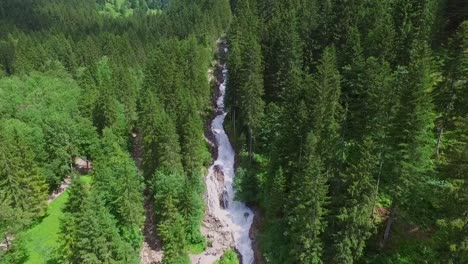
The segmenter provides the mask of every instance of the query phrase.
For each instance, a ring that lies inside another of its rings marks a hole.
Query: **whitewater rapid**
[[[209,169],[209,172],[206,178],[207,194],[207,208],[212,215],[221,221],[223,228],[231,233],[234,240],[236,249],[241,255],[243,264],[249,264],[254,263],[254,253],[252,247],[252,241],[249,236],[250,228],[253,222],[254,214],[245,204],[234,200],[235,196],[235,191],[233,187],[233,182],[235,175],[234,164],[235,166],[235,152],[224,129],[223,124],[227,113],[224,110],[224,99],[226,91],[226,81],[228,72],[226,65],[222,65],[223,82],[219,87],[219,96],[217,99],[217,115],[212,122],[211,128],[215,136],[218,150],[218,155],[217,159]],[[224,175],[224,186],[220,186],[220,181],[216,179],[215,171],[221,171]],[[219,190],[224,190],[224,198],[227,205],[225,209],[220,205],[220,197]]]

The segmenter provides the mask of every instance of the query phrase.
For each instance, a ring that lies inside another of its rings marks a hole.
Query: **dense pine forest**
[[[238,0],[235,4],[235,15],[228,32],[230,52],[228,63],[230,74],[228,80],[229,129],[241,158],[236,180],[239,198],[257,207],[263,216],[260,223],[259,248],[267,263],[468,263],[468,20],[468,5],[466,1],[410,0],[375,1],[361,0],[350,1],[340,0],[321,1],[311,0]]]
[[[236,153],[235,198],[252,208],[256,217],[249,233],[256,263],[290,264],[413,263],[468,264],[468,1],[461,0],[64,0],[0,0],[0,263],[154,263],[175,264],[200,263],[195,257],[218,245],[205,233],[207,208],[205,179],[216,153],[209,125],[216,111],[213,105],[221,82],[226,81],[226,130]],[[246,263],[235,246],[219,249],[225,253],[216,264]],[[227,79],[218,78],[222,63],[227,69]]]

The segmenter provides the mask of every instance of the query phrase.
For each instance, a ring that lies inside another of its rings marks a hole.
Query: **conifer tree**
[[[117,220],[120,225],[128,230],[136,230],[142,226],[143,222],[143,179],[130,156],[121,149],[118,142],[112,140],[113,135],[107,128],[104,131],[103,149],[105,149],[105,154],[96,158],[93,173],[94,182],[92,187],[100,193],[101,197],[110,211]]]
[[[174,122],[168,114],[163,110],[161,105],[151,94],[144,106],[143,115],[141,120],[142,124],[143,148],[143,164],[146,176],[152,175],[157,168],[165,168],[170,170],[183,171],[180,150],[179,139]]]
[[[35,154],[27,144],[18,131],[15,128],[10,135],[0,136],[0,141],[5,146],[3,154],[0,155],[2,167],[0,171],[0,187],[6,199],[10,201],[12,207],[16,208],[25,214],[26,219],[30,220],[36,217],[43,215],[46,206],[47,192],[47,186],[43,177],[40,173],[40,171],[35,162]],[[9,136],[8,140],[5,136]]]
[[[76,241],[70,249],[69,255],[63,256],[71,263],[101,263],[124,262],[129,261],[127,253],[129,251],[128,246],[122,240],[115,225],[115,221],[105,207],[103,201],[97,196],[99,195],[92,192],[84,202],[83,207],[81,212],[73,216],[73,223],[76,229],[76,237],[72,238]]]
[[[117,108],[112,81],[112,73],[109,66],[109,61],[105,56],[99,64],[98,69],[98,85],[99,93],[94,107],[93,116],[93,120],[95,125],[98,129],[99,133],[101,133],[105,127],[110,127],[116,121],[117,117]]]
[[[411,53],[411,62],[406,71],[402,70],[398,73],[404,76],[397,78],[401,91],[401,100],[399,109],[395,120],[396,124],[393,132],[393,139],[396,146],[392,163],[393,173],[397,178],[398,187],[395,192],[396,201],[405,206],[413,205],[417,204],[417,199],[423,199],[422,192],[418,198],[415,194],[423,189],[413,188],[416,186],[423,188],[432,172],[433,172],[433,165],[431,158],[434,148],[433,123],[435,118],[433,110],[433,104],[430,94],[435,84],[432,73],[432,60],[429,53],[427,44],[423,43],[415,42]]]
[[[323,253],[324,247],[322,239],[322,235],[327,225],[326,220],[327,211],[326,207],[329,199],[328,194],[327,174],[324,169],[320,157],[317,153],[316,146],[318,138],[311,133],[307,139],[307,147],[303,170],[295,175],[293,179],[290,197],[291,208],[288,214],[288,227],[290,235],[290,251],[292,263],[323,263]]]
[[[189,110],[181,114],[180,137],[181,146],[182,160],[186,174],[191,177],[196,177],[198,178],[201,174],[200,170],[203,166],[207,159],[207,155],[206,148],[204,144],[202,136],[201,131],[203,131],[203,125],[201,121],[199,116],[192,106]]]
[[[238,122],[237,128],[238,132],[248,136],[249,154],[252,155],[253,140],[258,133],[259,125],[264,112],[263,89],[263,81],[262,72],[263,70],[261,49],[258,30],[258,17],[255,12],[255,6],[247,0],[237,3],[239,10],[239,16],[234,21],[232,36],[229,40],[229,44],[233,46],[232,58],[230,57],[228,63],[231,71],[228,80],[228,93],[227,97],[228,107],[234,114],[235,118],[234,122]]]
[[[341,183],[346,191],[339,196],[334,198],[338,199],[343,203],[333,221],[333,227],[336,233],[332,235],[333,241],[331,257],[330,261],[336,263],[354,263],[361,257],[366,244],[366,240],[371,236],[373,229],[373,225],[371,217],[374,203],[376,188],[376,184],[374,178],[377,166],[377,157],[373,155],[373,142],[365,138],[363,143],[353,147],[349,154],[349,158],[346,162],[348,167],[341,173],[340,177]]]
[[[185,261],[182,261],[185,254],[186,247],[185,234],[185,227],[184,229],[185,222],[183,218],[175,206],[173,200],[171,196],[165,198],[164,204],[166,217],[164,219],[158,226],[159,232],[161,238],[164,242],[164,254],[163,263],[185,263]]]
[[[331,169],[331,165],[338,162],[338,148],[340,125],[343,119],[343,112],[340,103],[341,87],[340,85],[341,77],[337,69],[336,62],[335,52],[333,48],[326,48],[323,53],[322,58],[318,67],[316,76],[313,81],[313,90],[316,97],[313,108],[312,115],[313,132],[320,140],[318,143],[318,150],[323,160],[324,165],[327,170]]]

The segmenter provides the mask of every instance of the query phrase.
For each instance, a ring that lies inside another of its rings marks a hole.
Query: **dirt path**
[[[49,197],[47,202],[49,204],[53,202],[55,200],[67,190],[71,183],[71,176],[67,176],[62,182],[60,186],[55,190],[53,192]],[[75,167],[73,168],[78,172],[84,174],[86,174],[90,172],[92,168],[92,163],[88,161],[84,160],[79,157],[76,157],[74,163]]]
[[[55,200],[67,190],[71,183],[71,177],[69,176],[67,176],[61,184],[49,197],[47,203],[48,201],[48,204],[52,203]]]

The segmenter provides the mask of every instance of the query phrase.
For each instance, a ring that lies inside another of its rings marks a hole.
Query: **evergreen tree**
[[[226,98],[227,106],[233,114],[234,118],[233,122],[238,124],[236,134],[241,134],[248,135],[249,155],[252,155],[253,141],[258,132],[261,119],[263,115],[264,107],[263,95],[262,58],[260,42],[258,34],[258,18],[255,12],[255,7],[248,0],[237,3],[239,15],[233,22],[232,36],[228,41],[233,48],[232,55],[230,55],[228,62],[230,69],[230,74],[228,80],[228,93]]]
[[[433,170],[433,165],[431,158],[433,151],[433,144],[434,140],[432,131],[434,119],[433,106],[430,94],[434,86],[434,82],[432,72],[432,61],[426,44],[420,44],[415,42],[412,51],[411,62],[407,70],[400,71],[400,74],[404,74],[402,78],[398,78],[401,91],[401,106],[397,114],[396,125],[393,132],[393,137],[396,147],[391,165],[393,166],[393,174],[397,176],[397,187],[395,193],[398,202],[406,206],[417,204],[414,199],[422,199],[423,196],[416,197],[414,194],[424,190],[413,187],[418,186],[423,187]]]
[[[156,100],[150,96],[145,104],[144,113],[142,119],[143,152],[143,165],[147,174],[153,174],[157,168],[165,168],[170,170],[183,171],[180,150],[179,139],[174,122],[171,118]]]
[[[288,216],[288,228],[290,233],[289,238],[291,259],[291,263],[323,263],[322,257],[324,248],[322,236],[327,224],[326,219],[327,211],[326,207],[329,199],[328,194],[327,174],[323,168],[323,164],[320,158],[317,154],[316,146],[318,139],[314,134],[309,134],[307,141],[307,147],[303,170],[293,178],[292,189],[290,197],[291,207]]]
[[[2,166],[0,172],[0,190],[3,192],[4,198],[10,201],[12,207],[25,214],[26,219],[32,220],[32,219],[43,215],[45,211],[47,195],[47,186],[35,162],[35,154],[21,136],[20,132],[15,129],[11,135],[3,135],[0,140],[4,146],[2,153],[0,163]],[[8,140],[5,136],[9,136]]]
[[[114,91],[112,81],[112,73],[109,66],[109,61],[105,56],[100,62],[98,68],[98,85],[99,93],[94,107],[93,116],[93,120],[95,125],[98,129],[99,133],[101,133],[105,127],[111,127],[116,120],[117,103],[114,95]]]
[[[191,109],[182,114],[181,115],[180,137],[181,147],[182,160],[186,174],[198,178],[201,174],[201,169],[205,163],[208,159],[207,155],[208,156],[201,132],[203,129],[203,125],[201,121],[199,116],[195,111],[192,107]]]
[[[94,163],[93,178],[94,178],[93,189],[100,193],[101,197],[110,211],[118,221],[120,225],[129,229],[133,228],[137,229],[141,227],[143,223],[143,179],[136,167],[134,162],[127,153],[123,152],[120,147],[118,142],[112,140],[113,135],[111,131],[104,129],[103,148],[105,152],[103,156],[98,156]]]
[[[66,224],[75,225],[67,228],[74,228],[74,237],[66,237],[63,243],[67,243],[69,246],[68,254],[63,256],[67,263],[110,263],[121,262],[125,263],[132,262],[131,258],[128,252],[131,251],[128,247],[122,240],[115,225],[115,221],[105,207],[103,201],[99,198],[97,194],[92,193],[84,201],[82,211],[76,214],[72,215],[72,222]]]
[[[343,119],[342,108],[340,104],[340,85],[341,77],[337,69],[336,63],[335,52],[333,48],[326,48],[324,51],[313,82],[313,91],[316,96],[316,100],[314,103],[312,114],[312,121],[314,134],[320,139],[317,147],[325,166],[326,170],[332,170],[334,164],[338,164],[340,160],[338,144],[340,139],[340,125]]]
[[[163,263],[184,263],[183,258],[185,254],[186,246],[185,235],[184,220],[173,204],[172,198],[169,197],[164,200],[165,206],[165,214],[168,216],[158,225],[159,233],[161,238],[164,242],[164,254]]]
[[[336,231],[333,236],[333,246],[330,261],[336,263],[355,263],[362,255],[366,244],[366,240],[371,236],[373,229],[373,225],[371,217],[375,198],[376,186],[374,176],[377,166],[377,157],[373,155],[373,144],[371,140],[366,140],[361,144],[356,146],[350,152],[347,167],[340,177],[343,185],[346,191],[338,197],[333,197],[340,200],[343,204],[338,210],[338,214],[335,216],[333,227]]]

